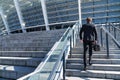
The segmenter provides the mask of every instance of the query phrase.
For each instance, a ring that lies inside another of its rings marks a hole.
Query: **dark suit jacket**
[[[80,31],[80,34],[79,35],[81,40],[86,41],[92,41],[97,40],[97,32],[94,24],[86,24],[82,25],[82,27]]]

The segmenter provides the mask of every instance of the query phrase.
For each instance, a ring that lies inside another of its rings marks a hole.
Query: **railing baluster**
[[[74,29],[72,34],[73,38],[73,48],[74,46]]]
[[[72,55],[72,41],[71,43],[72,40],[71,39],[72,37],[70,35],[70,59]]]
[[[102,28],[101,27],[100,32],[101,44],[102,48],[103,46],[103,40],[102,36],[103,38],[102,33]]]
[[[63,80],[65,80],[66,72],[65,70],[66,68],[65,56],[65,52],[64,50],[63,57]]]
[[[108,37],[108,33],[106,33],[106,44],[107,54],[107,58],[109,58],[109,48]]]
[[[114,36],[116,40],[116,28],[114,26]]]

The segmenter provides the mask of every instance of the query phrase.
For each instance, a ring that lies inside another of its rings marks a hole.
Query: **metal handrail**
[[[109,42],[108,44],[109,41],[108,36],[112,38],[113,42],[116,44],[119,49],[120,49],[120,44],[110,32],[106,29],[105,28],[103,25],[100,29],[101,37],[101,45],[103,45],[102,38],[102,29],[106,34],[106,43],[107,55],[108,59],[109,57]]]
[[[112,24],[108,24],[111,26],[119,31],[120,31],[120,29],[114,26],[116,25]]]
[[[65,53],[67,46],[67,42],[63,49],[60,56],[59,57],[53,69],[54,69],[51,73],[48,79],[49,80],[54,80],[54,75],[57,73],[55,73],[57,70],[58,65],[60,67],[58,64],[61,64],[58,62],[62,60],[61,59],[63,60],[62,64],[63,62],[63,80],[65,80],[65,65],[66,59],[65,61],[66,55],[66,53]],[[74,37],[73,35],[74,35],[75,31],[74,33],[75,26],[76,28],[77,22],[73,27],[70,32],[72,33],[72,35],[68,35],[69,36],[70,36],[69,38],[70,43],[71,44],[71,37],[72,36],[73,36],[73,47],[74,47],[75,41],[74,43],[75,39],[74,41],[75,37],[74,39],[75,35]],[[70,47],[72,46],[70,45],[68,46]],[[73,33],[72,31],[73,29]]]

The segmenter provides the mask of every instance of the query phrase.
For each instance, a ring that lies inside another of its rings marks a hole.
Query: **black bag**
[[[100,45],[98,43],[94,43],[96,44],[93,44],[93,50],[96,51],[100,51]]]

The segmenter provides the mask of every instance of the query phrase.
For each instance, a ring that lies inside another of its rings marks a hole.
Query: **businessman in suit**
[[[87,59],[86,54],[88,47],[89,49],[89,65],[92,65],[91,61],[92,57],[92,44],[96,42],[97,42],[97,32],[94,24],[92,24],[92,18],[88,17],[86,20],[87,23],[82,25],[82,28],[81,28],[79,36],[80,36],[80,40],[83,44],[84,51],[83,58],[84,66],[84,70],[86,70],[87,64]]]

